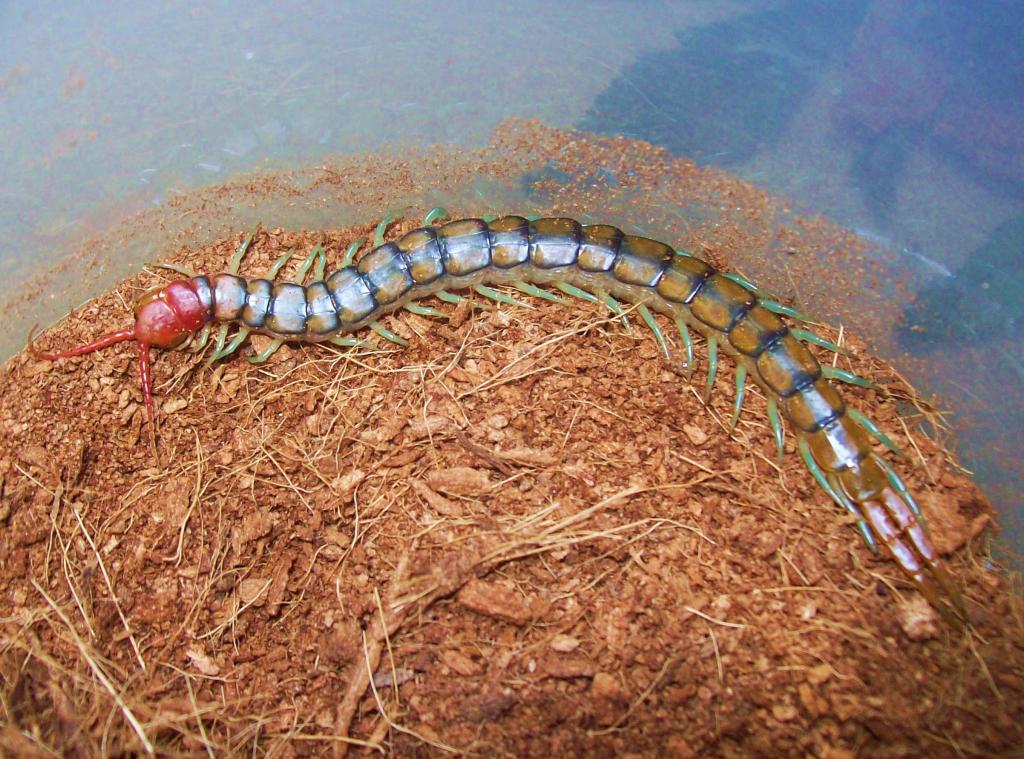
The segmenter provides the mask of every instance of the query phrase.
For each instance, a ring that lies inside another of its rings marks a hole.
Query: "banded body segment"
[[[396,243],[389,242],[368,252],[356,265],[356,270],[363,275],[370,288],[373,298],[378,305],[386,305],[396,302],[406,294],[415,284],[409,269],[409,262]]]
[[[327,278],[326,286],[334,302],[340,325],[340,330],[347,331],[370,315],[377,307],[370,285],[363,276],[355,267],[346,267],[336,271]]]
[[[576,263],[580,245],[582,227],[575,220],[566,218],[542,218],[530,223],[529,236],[529,258],[532,265],[540,269],[548,269],[571,266]]]
[[[297,336],[305,333],[307,316],[307,295],[306,288],[296,283],[285,282],[275,284],[272,289],[266,317],[264,324],[264,328],[276,334]]]
[[[491,262],[491,243],[487,224],[480,219],[465,219],[445,224],[438,232],[443,254],[446,273],[452,276],[466,276],[487,268]]]
[[[675,253],[671,247],[663,243],[647,238],[630,235],[622,236],[612,271],[616,279],[626,284],[653,288],[658,284],[670,262],[675,258]]]
[[[611,271],[616,261],[624,236],[623,232],[614,226],[606,225],[589,225],[582,228],[580,239],[580,247],[577,261],[581,270],[588,272],[606,272]]]
[[[499,269],[509,269],[524,264],[529,260],[530,248],[530,223],[522,216],[505,216],[489,223],[488,227],[490,235],[492,264]]]
[[[246,291],[245,304],[242,310],[241,319],[246,326],[252,329],[261,329],[265,323],[270,304],[274,284],[264,279],[251,279],[246,284]]]
[[[222,273],[214,276],[212,280],[213,300],[213,316],[216,321],[227,322],[241,319],[242,311],[246,305],[247,289],[247,281],[241,277],[231,274]]]
[[[397,247],[405,256],[409,273],[415,285],[425,285],[430,284],[445,274],[444,257],[434,229],[426,227],[411,231],[396,242]]]

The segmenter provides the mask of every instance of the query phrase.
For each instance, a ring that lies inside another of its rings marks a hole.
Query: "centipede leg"
[[[449,318],[449,314],[431,307],[422,306],[416,303],[410,302],[403,305],[403,309],[419,316],[434,318]]]
[[[596,290],[596,294],[600,301],[604,303],[613,313],[619,317],[624,329],[628,335],[632,335],[632,329],[624,310],[621,305],[608,293],[602,290]]]
[[[511,283],[515,288],[528,295],[546,300],[555,303],[564,304],[565,300],[542,288],[541,288],[524,281],[520,280]]]
[[[294,255],[294,250],[289,250],[280,256],[266,273],[265,278],[269,280],[272,280],[276,278],[282,269]]]
[[[444,207],[433,207],[425,215],[423,219],[423,226],[431,226],[436,221],[448,217],[449,213]]]
[[[300,266],[295,275],[295,282],[304,283],[307,274],[315,262],[319,262],[320,259],[325,259],[324,250],[320,244],[314,247]],[[322,275],[318,278],[315,274],[313,280],[322,279]]]
[[[255,233],[253,232],[246,236],[246,237],[236,250],[230,261],[227,269],[228,273],[237,274],[240,268],[241,262],[247,253]]]
[[[227,346],[220,350],[215,351],[208,360],[208,363],[211,364],[228,356],[235,352],[247,338],[251,332],[251,329],[247,327],[242,327]]]
[[[349,245],[343,257],[341,264],[342,267],[348,267],[353,265],[355,255],[356,255],[365,242],[365,238],[358,238]]]
[[[518,300],[508,295],[481,284],[473,285],[474,290],[481,295],[497,302],[519,307],[528,308],[534,308],[531,304]]]
[[[814,323],[810,317],[790,307],[766,298],[759,298],[759,304],[768,310],[778,314],[782,315],[807,323]]]
[[[677,318],[675,321],[677,329],[684,344],[686,358],[684,367],[688,375],[688,379],[692,379],[692,375],[694,370],[694,348],[693,341],[686,323],[682,318]]]
[[[376,349],[376,346],[364,340],[346,336],[337,336],[327,340],[328,343],[341,347],[357,347],[367,349]]]
[[[264,350],[257,354],[251,356],[247,356],[247,361],[252,364],[260,364],[265,362],[283,345],[285,341],[281,339],[274,339]]]
[[[650,328],[656,339],[664,356],[667,360],[671,358],[669,348],[666,340],[659,326],[650,311],[645,304],[639,302],[637,309],[645,323]]]
[[[799,340],[811,343],[840,355],[848,356],[852,355],[849,351],[835,343],[808,330],[796,328],[798,329],[790,329],[790,333]]]
[[[156,268],[166,269],[190,278],[197,276],[192,270],[184,266],[167,262],[163,262],[155,264]]]
[[[736,373],[736,393],[733,413],[730,422],[730,431],[735,430],[741,411],[744,399],[747,373],[747,368],[745,364],[740,363],[737,368]]]
[[[708,338],[708,352],[709,356],[708,373],[704,397],[704,404],[709,404],[718,366],[718,341],[715,337]]]
[[[832,498],[834,502],[853,516],[856,520],[856,527],[866,545],[873,554],[878,554],[878,547],[873,534],[860,512],[855,505],[845,494],[840,487],[834,486],[827,478],[824,472],[813,458],[808,443],[801,437],[798,441],[798,448],[807,468],[823,490]]]
[[[206,324],[195,338],[191,342],[187,351],[194,354],[201,352],[205,348],[209,341],[211,333],[211,324]]]
[[[553,284],[557,289],[570,296],[592,303],[596,303],[600,302],[598,296],[565,282],[557,282]]]
[[[875,383],[851,372],[829,365],[823,365],[821,368],[823,376],[829,379],[836,380],[849,384],[870,389],[879,389]]]
[[[871,455],[874,460],[886,474],[887,479],[890,484],[904,499],[923,527],[927,530],[927,526],[923,515],[918,504],[909,491],[902,479],[894,469],[883,459],[879,456]]]
[[[381,324],[375,321],[370,323],[368,326],[379,335],[389,341],[400,346],[404,347],[409,345],[409,341],[403,338]]]
[[[384,238],[387,230],[390,225],[397,221],[399,217],[395,214],[389,212],[378,224],[375,230],[373,244],[375,248],[384,244]]]
[[[901,457],[906,458],[906,454],[868,417],[856,409],[850,408],[846,410],[851,419],[852,419],[891,451]]]
[[[767,412],[769,420],[773,433],[776,446],[777,460],[781,464],[784,453],[784,431],[778,409],[778,405],[775,399],[771,397],[767,404]]]

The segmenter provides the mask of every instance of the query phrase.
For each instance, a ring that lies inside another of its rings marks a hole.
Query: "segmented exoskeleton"
[[[323,250],[314,251],[300,269],[296,282],[273,282],[288,256],[282,257],[265,278],[246,279],[236,272],[250,240],[239,249],[227,273],[178,280],[145,294],[135,308],[135,325],[66,352],[36,354],[52,360],[79,355],[131,338],[139,344],[143,391],[152,430],[154,418],[150,373],[150,347],[173,348],[200,334],[203,346],[214,322],[221,325],[211,361],[231,354],[252,330],[276,337],[269,350],[249,360],[262,361],[284,341],[361,343],[350,335],[368,326],[394,342],[405,342],[378,323],[384,315],[402,307],[431,317],[444,314],[413,302],[432,295],[450,303],[462,299],[448,290],[472,288],[493,300],[517,302],[486,284],[513,286],[533,296],[562,300],[542,285],[606,305],[625,319],[618,299],[633,303],[668,357],[667,343],[650,311],[662,313],[677,325],[691,368],[693,364],[692,328],[708,340],[709,364],[706,393],[711,394],[720,349],[734,356],[738,369],[733,425],[740,412],[746,380],[750,376],[765,392],[779,456],[784,438],[780,414],[788,421],[807,466],[826,493],[854,516],[870,548],[878,540],[934,606],[948,615],[945,599],[962,615],[963,605],[927,536],[918,507],[894,470],[870,448],[868,433],[895,447],[867,418],[846,406],[830,380],[867,383],[852,374],[820,365],[803,341],[842,350],[828,341],[787,325],[782,316],[800,315],[768,299],[749,282],[656,240],[626,234],[611,225],[583,225],[569,218],[527,218],[519,216],[455,221],[431,227],[440,209],[435,209],[419,228],[385,244],[383,237],[390,218],[379,224],[374,247],[354,263],[361,242],[350,247],[340,268],[325,277]],[[228,327],[240,324],[240,334],[226,346]],[[313,282],[302,283],[315,263]]]

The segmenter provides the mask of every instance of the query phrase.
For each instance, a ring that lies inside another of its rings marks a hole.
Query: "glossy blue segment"
[[[478,219],[466,219],[444,225],[439,231],[439,239],[443,248],[447,273],[456,276],[462,276],[474,273],[490,265],[490,239],[487,224]]]
[[[343,326],[358,322],[367,316],[377,307],[369,285],[365,278],[354,267],[346,267],[333,273],[326,282],[327,288],[334,302],[339,319]]]
[[[242,312],[242,320],[248,326],[254,329],[261,328],[265,322],[271,299],[272,285],[268,280],[260,279],[254,279],[247,282],[246,304]]]
[[[277,284],[273,287],[271,300],[264,326],[271,331],[282,334],[300,334],[306,331],[306,292],[304,287],[294,283],[286,282]]]
[[[407,261],[395,243],[388,243],[372,250],[359,261],[356,268],[369,282],[374,297],[378,304],[385,305],[396,301],[414,285]]]

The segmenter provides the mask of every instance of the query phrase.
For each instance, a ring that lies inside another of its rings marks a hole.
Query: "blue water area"
[[[495,125],[507,117],[535,118],[554,125],[639,138],[749,180],[808,212],[823,213],[876,242],[888,254],[881,259],[910,290],[896,347],[931,367],[910,376],[959,414],[965,454],[1024,546],[1020,496],[1024,483],[1024,350],[1021,338],[1024,195],[1024,5],[1017,1],[836,0],[549,1],[527,0],[511,5],[403,0],[385,5],[367,0],[196,4],[185,0],[111,1],[95,8],[70,0],[45,0],[32,4],[0,3],[0,306],[18,297],[29,278],[73,252],[82,240],[140,208],[167,208],[176,195],[253,171],[311,164],[324,157],[377,151],[384,145],[482,144]],[[58,292],[38,300],[34,321],[50,322],[72,305]],[[132,270],[160,250],[124,251],[119,271]],[[21,345],[20,335],[1,343],[7,354]],[[54,276],[74,280],[74,268]]]

